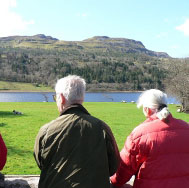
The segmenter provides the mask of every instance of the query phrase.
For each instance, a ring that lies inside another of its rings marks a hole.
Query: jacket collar
[[[73,104],[65,108],[61,114],[59,115],[62,116],[64,114],[68,113],[68,111],[70,111],[72,109],[78,108],[79,109],[85,113],[89,115],[91,114],[82,106],[84,105],[78,104]]]
[[[157,113],[154,114],[146,119],[145,122],[148,122],[153,121],[159,119],[156,114]],[[170,113],[166,119],[165,119],[161,121],[167,122],[172,118],[172,114]]]

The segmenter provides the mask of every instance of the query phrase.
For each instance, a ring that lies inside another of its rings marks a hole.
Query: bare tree
[[[41,93],[45,99],[45,102],[48,102],[48,98],[47,93]]]
[[[167,77],[165,81],[165,87],[168,93],[175,97],[180,101],[182,106],[181,109],[184,112],[188,112],[189,110],[189,59],[173,59],[168,62],[168,66],[166,67],[168,71],[168,73]]]

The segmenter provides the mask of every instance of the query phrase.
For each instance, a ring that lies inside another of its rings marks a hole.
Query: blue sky
[[[15,35],[30,35],[42,34],[49,35],[60,40],[73,41],[79,41],[96,36],[106,36],[132,39],[140,41],[144,44],[147,49],[159,52],[166,52],[173,57],[189,57],[189,0],[115,0],[0,0],[0,37]]]

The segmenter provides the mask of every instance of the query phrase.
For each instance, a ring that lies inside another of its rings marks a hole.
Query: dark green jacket
[[[34,148],[34,153],[35,159],[41,171],[39,184],[39,188],[110,188],[109,177],[115,173],[119,164],[119,152],[113,135],[109,127],[102,121],[90,115],[84,107],[76,104],[69,107],[55,120],[43,126],[40,130],[37,136]]]

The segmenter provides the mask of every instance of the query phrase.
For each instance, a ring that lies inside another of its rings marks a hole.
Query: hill
[[[0,46],[2,47],[23,48],[37,48],[50,49],[54,49],[63,50],[67,48],[71,48],[76,49],[93,51],[99,49],[106,51],[115,51],[125,53],[138,53],[145,54],[151,56],[167,58],[170,56],[166,53],[162,52],[157,52],[151,51],[146,49],[142,42],[129,39],[121,38],[110,38],[106,36],[98,36],[81,41],[73,42],[75,41],[61,41],[57,39],[50,36],[46,36],[43,34],[39,34],[30,37],[28,36],[16,36],[4,37],[0,38]]]
[[[92,38],[84,40],[83,42],[85,42],[87,47],[91,43],[97,47],[95,48],[99,48],[100,45],[102,49],[103,48],[106,48],[110,50],[120,51],[123,53],[138,53],[145,54],[150,56],[167,58],[170,56],[166,53],[162,52],[156,52],[148,50],[145,47],[142,43],[142,42],[129,39],[121,38],[110,38],[106,36],[97,36]],[[81,44],[83,44],[82,42]],[[93,47],[94,49],[94,46]]]
[[[161,52],[156,52],[146,49],[142,42],[124,38],[112,38],[105,36],[97,36],[81,41],[61,41],[55,38],[41,34],[37,35],[31,36],[13,36],[0,38],[0,80],[5,81],[10,81],[25,82],[41,84],[52,86],[56,81],[59,78],[69,74],[75,74],[80,75],[85,78],[88,84],[88,90],[141,90],[152,87],[161,88],[163,87],[162,82],[165,76],[165,71],[163,70],[161,65],[170,57],[167,53]]]

